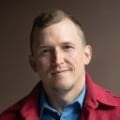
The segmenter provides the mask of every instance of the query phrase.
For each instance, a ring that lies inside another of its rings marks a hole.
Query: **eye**
[[[40,55],[42,55],[42,56],[50,54],[51,50],[49,48],[45,48],[40,50]]]
[[[71,50],[75,48],[71,45],[64,45],[63,48],[65,50]]]
[[[45,49],[40,52],[45,53],[49,52],[49,49]]]

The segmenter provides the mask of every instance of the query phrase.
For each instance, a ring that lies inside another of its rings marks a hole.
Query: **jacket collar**
[[[85,100],[84,104],[83,109],[86,108],[92,108],[94,109],[100,106],[98,105],[104,105],[108,107],[115,107],[119,105],[119,104],[112,94],[108,91],[95,84],[89,74],[87,72],[86,77],[86,90],[87,88]],[[38,120],[40,117],[39,104],[40,96],[40,92],[42,87],[42,83],[40,82],[26,98],[24,99],[23,106],[20,111],[23,118],[25,118],[25,120]]]
[[[40,116],[39,105],[40,94],[40,90],[42,85],[41,86],[41,81],[33,90],[28,96],[24,99],[23,106],[21,109],[21,111],[20,111],[23,118],[25,118],[25,120],[38,120]]]
[[[86,84],[87,88],[86,86],[87,90],[86,95],[85,102],[84,106],[87,107],[96,108],[100,106],[98,105],[102,105],[100,104],[110,107],[115,107],[119,105],[117,101],[110,91],[107,90],[102,88],[102,87],[99,86],[94,83],[92,79],[88,73],[86,73]]]

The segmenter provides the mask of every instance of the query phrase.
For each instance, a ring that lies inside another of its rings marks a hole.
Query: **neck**
[[[55,90],[55,89],[51,91],[46,91],[48,100],[49,100],[52,105],[55,109],[61,113],[64,109],[65,106],[71,103],[76,99],[78,99],[76,98],[80,95],[83,88],[85,84],[85,81],[84,81],[81,83],[80,81],[79,85],[78,83],[76,87],[71,89],[72,90],[66,91],[62,91],[61,93],[61,90]]]

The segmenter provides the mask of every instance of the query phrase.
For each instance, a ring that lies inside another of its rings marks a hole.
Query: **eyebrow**
[[[70,42],[64,42],[61,44],[66,45],[70,44],[68,45],[74,45],[74,43]]]

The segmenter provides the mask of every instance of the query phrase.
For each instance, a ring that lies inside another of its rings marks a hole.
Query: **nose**
[[[56,65],[60,65],[64,63],[65,54],[64,53],[60,48],[56,48],[54,51],[53,60],[53,64]]]

